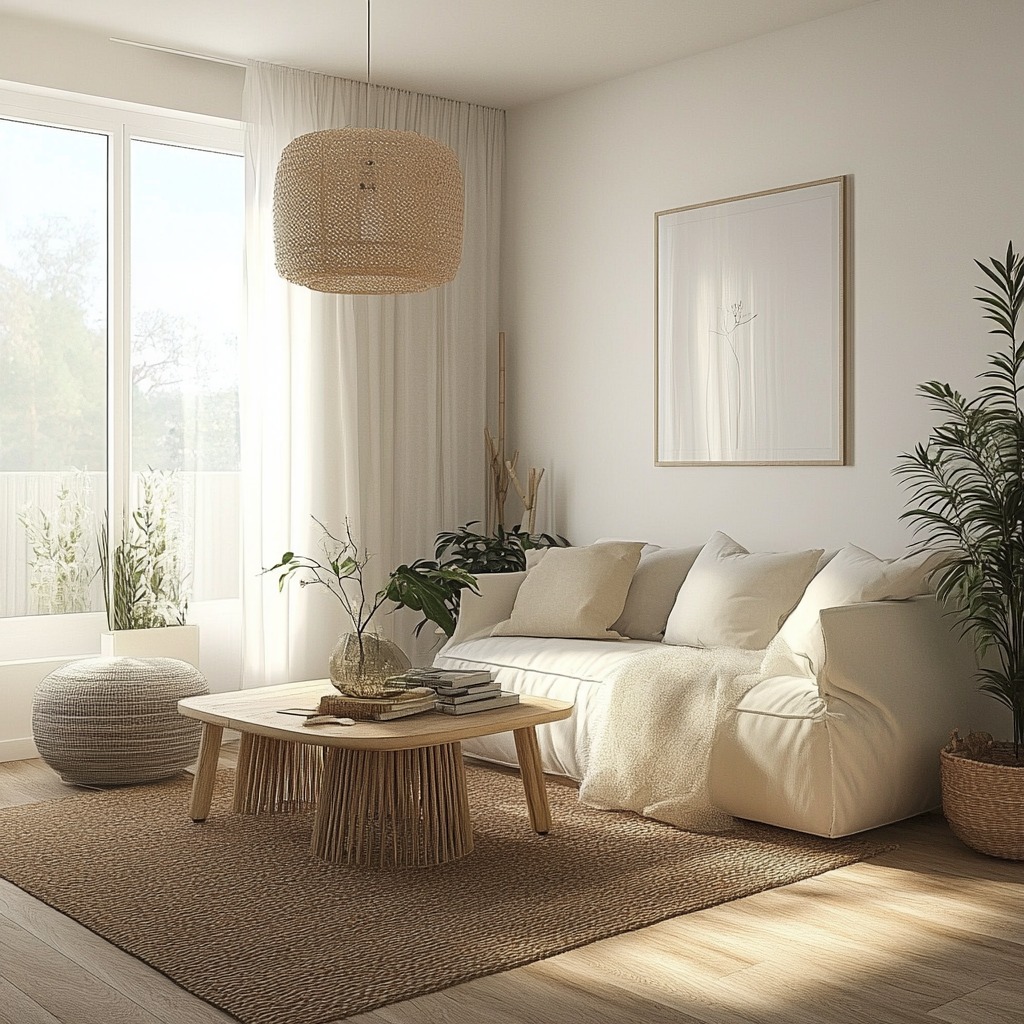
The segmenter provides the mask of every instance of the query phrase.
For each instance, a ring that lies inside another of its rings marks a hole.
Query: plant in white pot
[[[174,496],[175,474],[171,472],[148,470],[139,477],[140,498],[138,506],[125,521],[120,538],[112,542],[107,522],[101,525],[98,538],[99,555],[109,631],[101,635],[101,654],[143,657],[174,657],[198,666],[199,644],[197,626],[187,624],[188,594],[181,525]]]
[[[975,262],[988,278],[976,297],[1001,344],[988,358],[989,368],[978,375],[984,383],[977,397],[968,400],[948,384],[929,381],[918,389],[945,418],[913,452],[902,455],[895,471],[912,495],[903,517],[913,522],[919,548],[946,548],[954,552],[937,574],[936,595],[952,607],[962,634],[971,638],[983,666],[979,670],[980,688],[1010,710],[1013,742],[995,742],[986,734],[972,734],[964,741],[957,733],[942,754],[943,807],[955,835],[980,852],[1011,859],[1024,859],[1024,408],[1024,341],[1017,338],[1018,321],[1024,299],[1024,261],[1009,244],[1004,261]]]

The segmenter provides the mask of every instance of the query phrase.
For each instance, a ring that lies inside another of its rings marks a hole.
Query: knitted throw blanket
[[[693,831],[716,832],[730,829],[734,819],[711,804],[708,793],[708,762],[714,732],[725,712],[762,678],[759,670],[765,652],[726,648],[712,650],[682,647],[641,652],[627,661],[613,679],[605,723],[596,741],[581,784],[580,801],[600,809],[625,809]]]

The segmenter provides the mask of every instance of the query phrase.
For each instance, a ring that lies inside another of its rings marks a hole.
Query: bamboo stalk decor
[[[484,431],[486,454],[491,479],[487,494],[486,528],[487,534],[493,536],[498,528],[505,529],[505,504],[509,487],[511,483],[523,504],[524,514],[520,525],[531,535],[535,530],[539,486],[545,469],[530,468],[525,489],[515,474],[520,452],[516,449],[508,459],[505,455],[506,441],[506,351],[505,332],[500,332],[498,338],[498,435],[493,436],[488,426]]]
[[[486,527],[488,535],[493,535],[498,525],[504,527],[504,508],[509,483],[506,467],[506,461],[503,455],[504,443],[502,438],[500,443],[495,440],[488,427],[485,427],[485,442],[487,450],[491,482],[488,492]],[[518,451],[513,457],[518,460]]]

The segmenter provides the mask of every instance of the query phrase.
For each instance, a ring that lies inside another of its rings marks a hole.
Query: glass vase
[[[331,682],[340,692],[352,696],[372,696],[382,694],[386,689],[386,681],[391,676],[403,673],[411,667],[411,662],[395,643],[374,633],[355,634],[349,633],[340,637],[330,657],[329,669]]]

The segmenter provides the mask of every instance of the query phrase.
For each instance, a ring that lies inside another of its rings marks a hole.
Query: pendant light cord
[[[371,63],[371,0],[367,0],[366,9],[366,37],[367,41],[366,52],[366,94],[364,114],[365,116],[364,127],[370,127],[369,109],[370,97]]]

